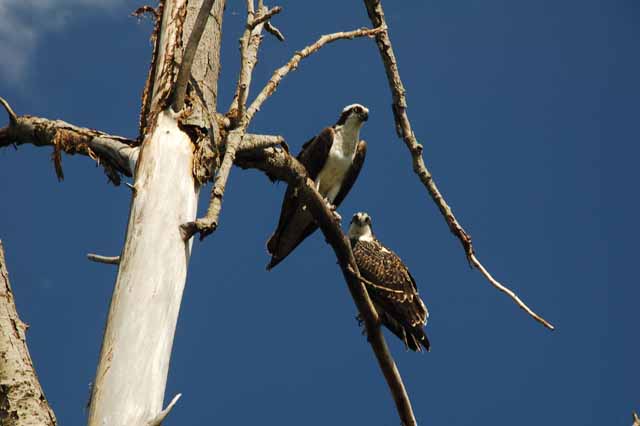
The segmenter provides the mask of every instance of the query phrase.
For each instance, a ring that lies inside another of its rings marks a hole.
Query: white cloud
[[[64,29],[65,24],[88,10],[103,11],[115,8],[126,0],[0,0],[0,80],[3,80],[16,83],[22,80],[30,60],[41,38],[49,32],[60,31]]]

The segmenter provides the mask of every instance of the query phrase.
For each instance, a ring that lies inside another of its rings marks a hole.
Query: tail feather
[[[419,325],[412,327],[408,325],[402,324],[385,312],[378,309],[382,323],[401,340],[403,341],[408,349],[418,352],[422,351],[422,346],[428,353],[430,350],[430,342],[426,334],[422,325]]]
[[[272,256],[266,270],[270,270],[282,261],[301,243],[318,228],[310,214],[306,211],[300,210],[299,213],[290,218],[290,220],[278,227],[267,243],[267,250]]]

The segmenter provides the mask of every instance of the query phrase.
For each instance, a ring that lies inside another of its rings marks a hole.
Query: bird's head
[[[348,233],[348,237],[352,240],[371,241],[373,240],[372,223],[371,217],[365,212],[357,212],[352,218],[349,229]]]
[[[342,112],[336,124],[337,125],[354,125],[360,128],[364,122],[368,120],[369,110],[362,105],[358,104],[352,104],[345,107]]]

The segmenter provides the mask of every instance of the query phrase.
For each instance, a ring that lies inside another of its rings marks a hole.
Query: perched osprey
[[[321,133],[304,144],[297,158],[306,168],[309,176],[314,181],[319,192],[325,199],[333,211],[342,202],[353,185],[364,163],[366,152],[366,143],[359,140],[359,130],[368,118],[368,109],[358,104],[345,106],[335,126],[325,128]],[[272,257],[266,269],[271,269],[279,263],[305,239],[316,230],[317,226],[312,217],[291,186],[289,186],[284,197],[277,229],[267,243],[267,248]]]
[[[415,281],[405,265],[397,255],[382,245],[377,239],[372,232],[370,215],[361,212],[355,214],[352,219],[348,234],[357,265],[364,282],[366,288],[383,324],[404,342],[407,347],[414,351],[421,351],[421,344],[428,352],[431,346],[423,328],[427,324],[428,311],[419,295]]]

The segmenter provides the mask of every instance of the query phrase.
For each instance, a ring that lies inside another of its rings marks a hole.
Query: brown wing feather
[[[375,240],[371,242],[359,241],[353,243],[353,251],[360,273],[365,280],[365,286],[379,314],[384,325],[400,338],[412,350],[419,351],[422,344],[428,351],[430,346],[429,341],[423,329],[427,322],[428,312],[418,293],[415,281],[404,264],[396,254],[384,248],[376,239]]]
[[[283,201],[279,220],[277,228],[267,243],[267,248],[272,257],[266,269],[271,269],[279,263],[305,239],[316,230],[317,226],[308,212],[304,210],[299,198],[290,185],[286,191]],[[321,133],[304,144],[297,158],[306,168],[310,178],[315,180],[326,161],[334,138],[334,130],[330,127],[324,129]]]
[[[333,128],[327,127],[318,135],[304,144],[301,151],[298,155],[297,158],[306,168],[310,178],[315,180],[322,169],[328,157],[335,134]]]
[[[362,168],[366,157],[367,145],[365,141],[361,140],[357,146],[352,165],[347,174],[336,197],[333,202],[336,207],[340,205],[354,184]]]

